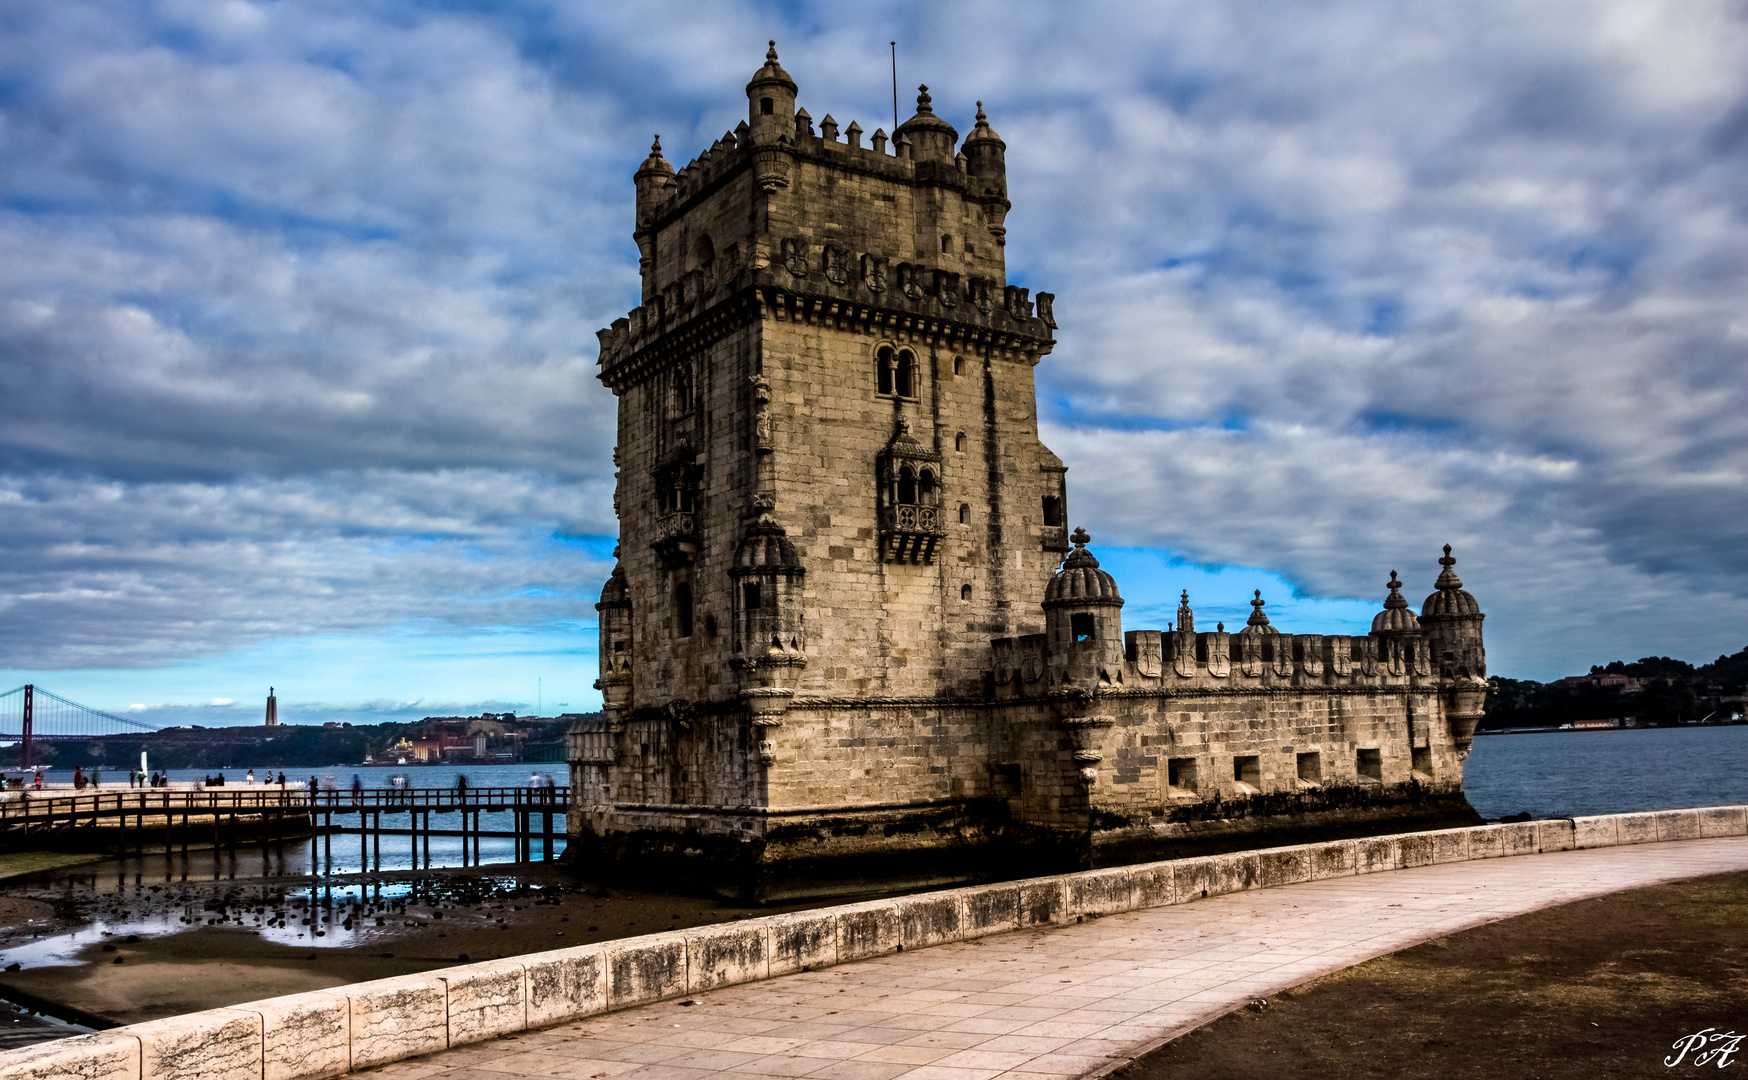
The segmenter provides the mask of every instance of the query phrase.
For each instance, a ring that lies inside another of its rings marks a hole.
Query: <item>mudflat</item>
[[[347,876],[174,881],[107,872],[112,863],[9,882],[0,901],[0,966],[20,968],[0,972],[0,995],[82,1025],[105,1027],[361,981],[674,929],[710,925],[818,904],[751,908],[701,898],[601,887],[542,864],[499,865]]]
[[[1122,1080],[1138,1080],[1365,1077],[1446,1080],[1452,1076],[1527,1077],[1557,1080],[1660,1076],[1720,1068],[1720,1058],[1695,1059],[1729,1040],[1691,1041],[1700,1032],[1748,1034],[1748,873],[1729,873],[1619,892],[1526,914],[1436,939],[1306,983],[1192,1031],[1115,1073]],[[1721,1066],[1748,1069],[1748,1038],[1739,1052]]]

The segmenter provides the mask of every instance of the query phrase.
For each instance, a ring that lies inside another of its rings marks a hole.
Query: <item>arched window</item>
[[[674,597],[675,607],[675,631],[677,637],[688,637],[692,636],[694,619],[692,586],[690,582],[683,581],[676,584]]]
[[[908,349],[898,353],[894,392],[901,397],[916,397],[915,382],[915,357]]]
[[[941,252],[944,254],[950,254],[953,249],[953,236],[944,234],[941,239]]]
[[[894,389],[894,360],[892,348],[882,347],[877,354],[876,372],[877,393],[885,395],[892,394]]]
[[[896,495],[896,502],[905,505],[914,505],[917,501],[917,488],[916,475],[908,464],[900,469],[898,476]]]
[[[972,586],[969,584],[964,584],[961,588],[960,593],[962,601],[969,602],[972,597]]]
[[[965,452],[967,441],[967,435],[963,432],[958,432],[955,438],[955,450],[959,452]]]
[[[955,376],[959,376],[963,374],[964,368],[964,357],[955,355],[953,363],[953,371]]]
[[[919,502],[925,505],[935,505],[936,499],[936,479],[934,474],[931,470],[924,468],[919,475]]]
[[[959,509],[959,521],[962,525],[968,523],[970,509],[969,504],[961,503]]]

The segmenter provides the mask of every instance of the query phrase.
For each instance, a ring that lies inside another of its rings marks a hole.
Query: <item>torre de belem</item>
[[[964,140],[920,92],[915,115],[887,134],[808,115],[773,47],[746,87],[748,118],[677,172],[655,146],[634,176],[643,304],[600,334],[600,378],[618,399],[618,561],[598,603],[601,713],[569,732],[571,862],[763,902],[1035,873],[1338,836],[1477,823],[1462,793],[1462,765],[1485,697],[1482,615],[1449,556],[1417,618],[1394,574],[1369,636],[1288,632],[1270,624],[1260,593],[1242,630],[1199,628],[1187,595],[1168,629],[1124,631],[1119,586],[1070,523],[1065,465],[1039,441],[1033,370],[1054,347],[1053,295],[1006,284],[1006,147],[981,110]]]

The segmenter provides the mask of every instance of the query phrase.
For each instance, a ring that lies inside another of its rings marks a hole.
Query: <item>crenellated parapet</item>
[[[1221,623],[1212,631],[1197,631],[1187,592],[1183,594],[1176,625],[1166,630],[1121,630],[1116,582],[1102,569],[1090,576],[1097,563],[1085,549],[1086,533],[1076,530],[1076,547],[1052,582],[1044,607],[1060,614],[1047,634],[992,639],[988,684],[995,699],[1038,699],[1070,686],[1085,686],[1103,693],[1168,691],[1185,694],[1262,690],[1424,689],[1443,695],[1452,714],[1469,726],[1453,733],[1465,750],[1480,708],[1474,691],[1485,692],[1484,678],[1473,673],[1480,660],[1479,612],[1471,596],[1451,597],[1461,584],[1447,568],[1446,585],[1428,601],[1428,609],[1439,613],[1424,627],[1400,595],[1401,582],[1392,571],[1385,604],[1368,635],[1286,633],[1270,623],[1260,589],[1254,594],[1252,615],[1242,632],[1229,633]]]

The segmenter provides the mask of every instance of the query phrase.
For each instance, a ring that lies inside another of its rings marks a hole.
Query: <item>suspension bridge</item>
[[[0,742],[17,742],[19,746],[19,768],[29,769],[35,765],[34,746],[38,741],[77,741],[97,736],[159,730],[156,725],[95,709],[59,696],[33,684],[26,684],[0,696]]]

